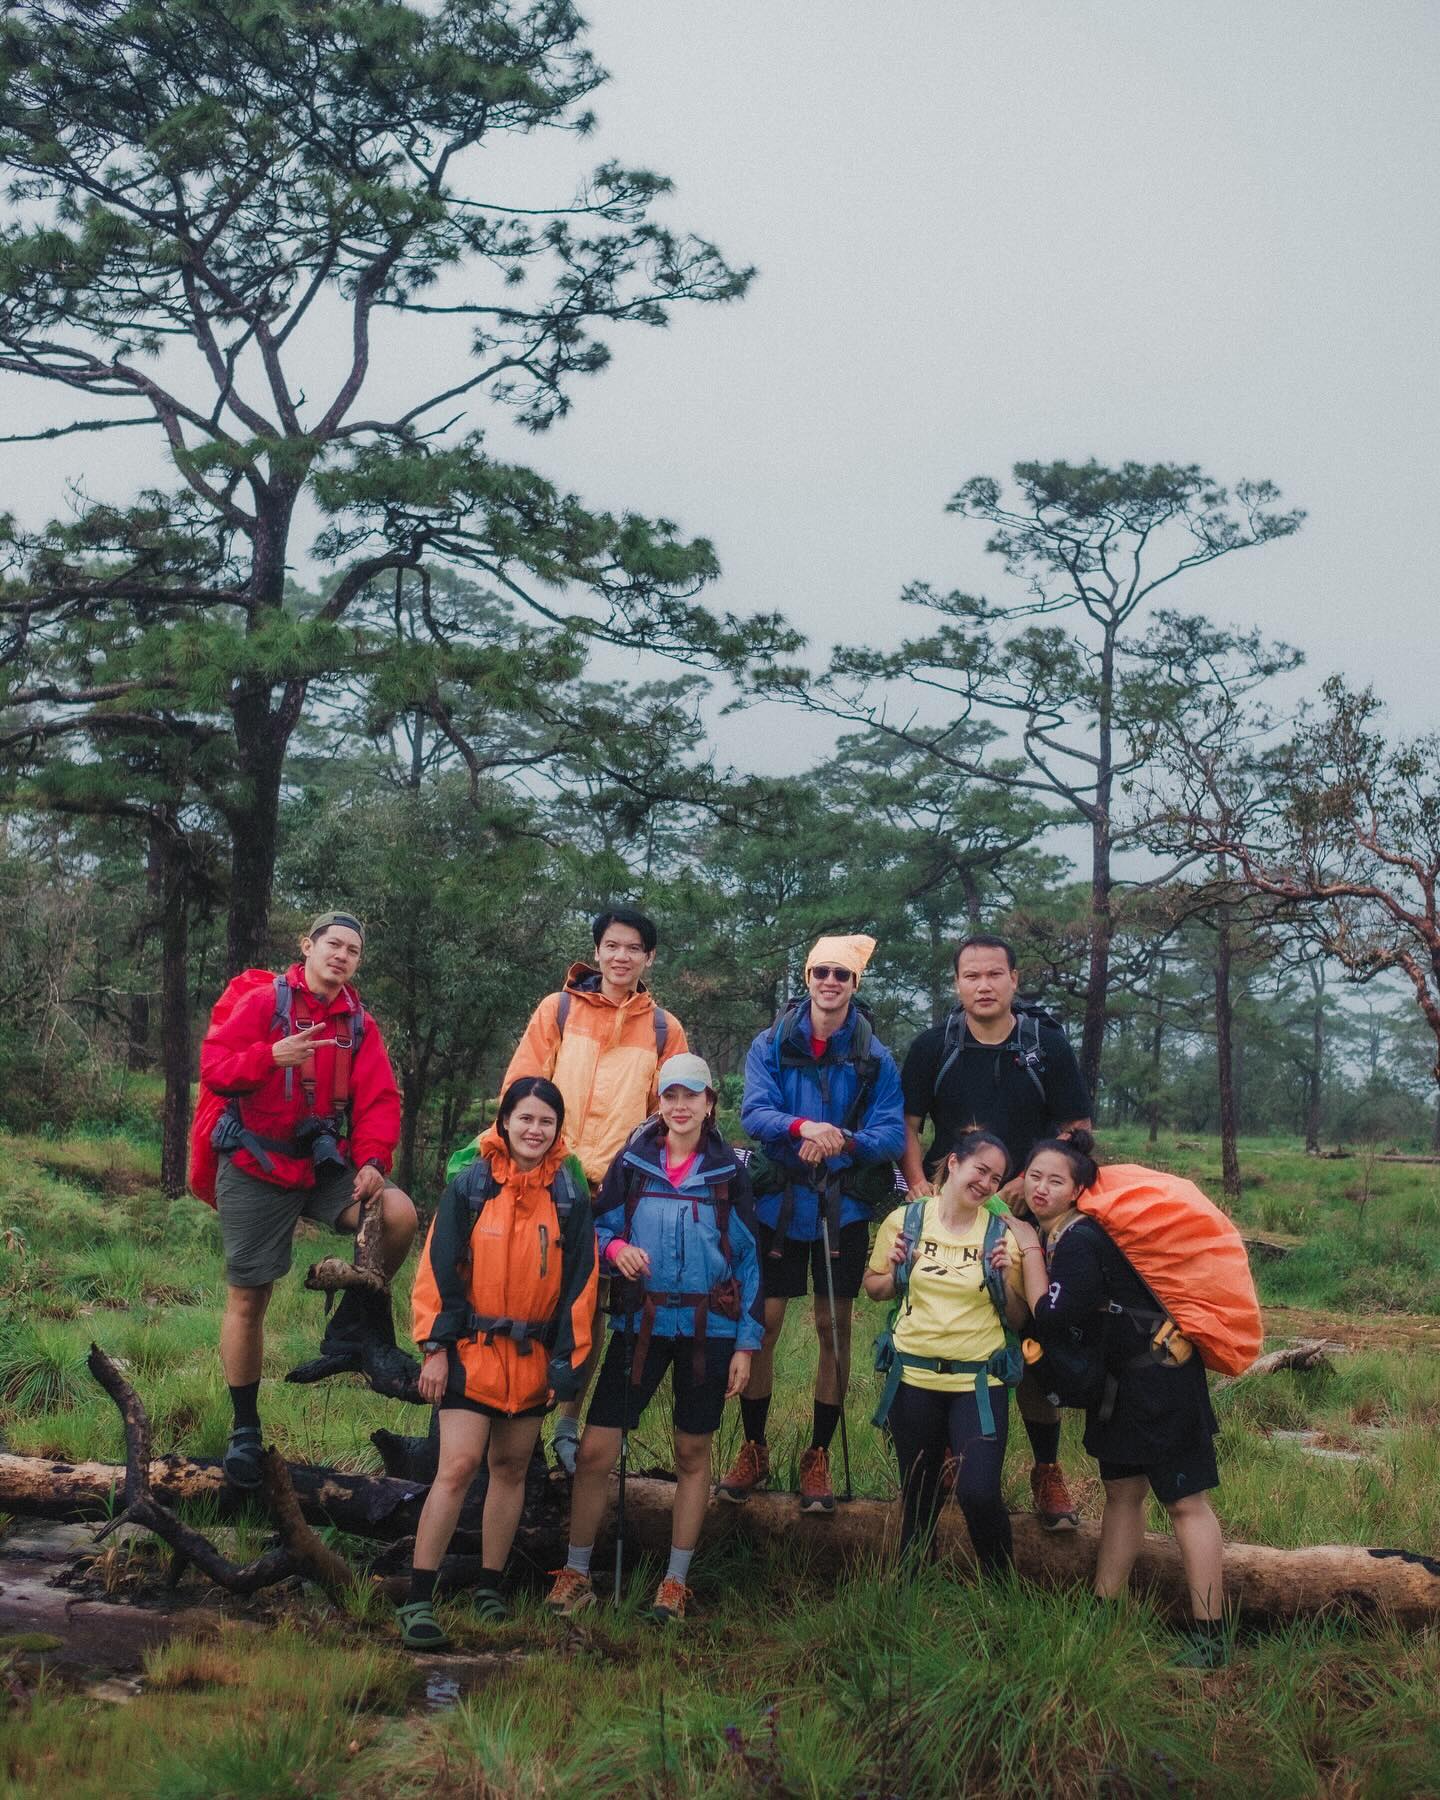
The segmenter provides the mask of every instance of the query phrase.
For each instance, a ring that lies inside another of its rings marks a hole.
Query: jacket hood
[[[582,961],[570,965],[564,986],[568,992],[592,1002],[603,1005],[616,1005],[617,1003],[607,1000],[601,991],[603,978],[599,969]],[[641,995],[650,1000],[649,990],[642,979],[638,986],[635,998]]]
[[[624,1151],[624,1155],[647,1167],[661,1168],[663,1150],[661,1131],[662,1121],[657,1117],[650,1117],[638,1128]],[[727,1177],[733,1176],[737,1166],[734,1153],[713,1123],[707,1129],[699,1142],[700,1168],[706,1174],[717,1173]]]
[[[478,1146],[479,1156],[489,1163],[494,1179],[503,1186],[513,1184],[522,1189],[549,1189],[559,1168],[569,1154],[562,1132],[538,1165],[533,1170],[523,1171],[516,1167],[507,1143],[496,1126],[492,1123],[482,1135]]]

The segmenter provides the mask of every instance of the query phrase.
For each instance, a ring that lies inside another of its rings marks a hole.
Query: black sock
[[[1226,1628],[1225,1619],[1204,1619],[1192,1618],[1188,1628],[1189,1635],[1197,1640],[1215,1638],[1223,1635]]]
[[[839,1423],[841,1412],[839,1405],[817,1401],[813,1402],[813,1421],[811,1447],[828,1450]]]
[[[434,1569],[422,1569],[418,1567],[412,1567],[410,1582],[409,1603],[433,1600],[438,1571]]]
[[[766,1432],[771,1396],[767,1395],[761,1398],[740,1398],[740,1406],[745,1439],[763,1445],[766,1441]]]
[[[260,1383],[257,1379],[248,1383],[228,1386],[234,1412],[234,1426],[259,1428],[261,1424],[258,1409],[258,1392]]]
[[[477,1585],[477,1589],[499,1593],[502,1583],[503,1571],[494,1569],[482,1568]]]
[[[1034,1461],[1038,1464],[1052,1464],[1058,1462],[1061,1430],[1060,1422],[1044,1423],[1025,1420],[1025,1427],[1032,1450]]]

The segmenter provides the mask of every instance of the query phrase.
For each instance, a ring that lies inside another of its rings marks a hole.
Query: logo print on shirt
[[[922,1240],[920,1248],[921,1272],[943,1278],[957,1276],[982,1262],[981,1248],[969,1245],[961,1247],[940,1246],[935,1239]]]

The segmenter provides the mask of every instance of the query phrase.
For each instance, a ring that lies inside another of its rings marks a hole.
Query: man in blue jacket
[[[867,1259],[872,1204],[864,1189],[890,1188],[885,1171],[905,1149],[906,1133],[898,1069],[890,1052],[876,1039],[855,994],[875,946],[873,937],[856,935],[820,938],[806,959],[806,999],[789,1007],[753,1041],[747,1058],[741,1120],[763,1154],[757,1193],[765,1316],[764,1338],[741,1403],[745,1442],[718,1492],[739,1503],[770,1477],[766,1426],[773,1381],[774,1352],[789,1301],[813,1289],[818,1358],[811,1443],[800,1460],[801,1510],[826,1515],[835,1509],[827,1454],[841,1416],[848,1379],[852,1314]]]

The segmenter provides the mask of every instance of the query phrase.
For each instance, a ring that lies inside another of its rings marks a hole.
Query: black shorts
[[[652,1336],[639,1384],[630,1386],[632,1353],[627,1356],[623,1332],[612,1332],[598,1376],[585,1423],[618,1430],[624,1422],[633,1429],[656,1392],[667,1368],[672,1368],[674,1430],[695,1435],[711,1434],[719,1425],[723,1414],[730,1363],[736,1347],[734,1338],[707,1338],[704,1348],[704,1378],[697,1383],[693,1367],[694,1339]]]
[[[1192,1494],[1202,1493],[1218,1487],[1219,1481],[1213,1439],[1208,1437],[1176,1455],[1141,1464],[1135,1464],[1099,1459],[1099,1472],[1102,1480],[1109,1481],[1142,1476],[1147,1479],[1152,1491],[1162,1504],[1169,1505]]]
[[[761,1222],[758,1227],[762,1294],[767,1299],[791,1299],[805,1296],[809,1282],[817,1296],[827,1296],[829,1289],[823,1236],[810,1242],[788,1238],[778,1241],[775,1229]],[[854,1299],[859,1293],[870,1250],[870,1226],[866,1220],[856,1220],[840,1228],[836,1256],[830,1261],[836,1299]],[[779,1241],[781,1254],[772,1258],[769,1252]]]
[[[541,1404],[512,1414],[490,1404],[474,1400],[466,1395],[453,1395],[446,1393],[437,1404],[440,1411],[451,1410],[467,1412],[494,1420],[544,1418],[552,1409],[551,1405]]]

